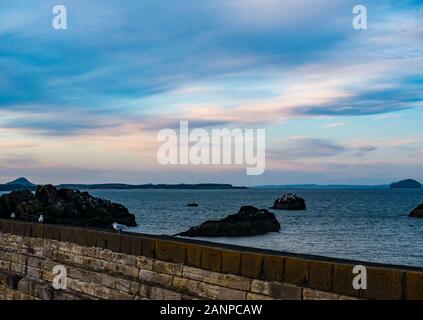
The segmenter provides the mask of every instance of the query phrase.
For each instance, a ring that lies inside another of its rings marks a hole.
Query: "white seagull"
[[[15,213],[13,212],[12,212],[10,217],[11,219],[15,219],[16,217]]]
[[[44,219],[43,215],[41,214],[39,217],[38,221],[39,223],[43,223]]]
[[[128,229],[129,228],[125,225],[121,224],[119,224],[115,222],[115,223],[112,224],[114,230],[117,230],[118,232],[119,233],[124,230]]]

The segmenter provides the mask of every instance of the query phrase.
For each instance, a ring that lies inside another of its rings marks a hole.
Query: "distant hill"
[[[247,187],[239,186],[235,186],[228,184],[215,184],[211,183],[197,184],[149,184],[135,185],[123,184],[112,183],[108,184],[63,184],[56,186],[60,188],[79,189],[248,189]]]
[[[247,187],[239,186],[234,186],[230,184],[202,183],[204,184],[146,184],[136,185],[117,183],[109,183],[105,184],[61,184],[56,186],[57,188],[80,189],[112,189],[116,190],[135,189],[248,189]],[[24,177],[22,177],[5,184],[0,184],[0,191],[30,190],[35,190],[37,186]]]
[[[0,191],[8,191],[27,190],[34,190],[36,189],[36,185],[31,182],[27,179],[23,177],[22,177],[15,180],[8,182],[5,184],[0,184]]]
[[[392,183],[390,186],[391,189],[421,189],[422,187],[422,186],[418,181],[411,179],[407,179],[401,181]]]
[[[27,179],[23,177],[21,177],[17,179],[10,182],[7,182],[6,185],[19,185],[25,187],[34,187],[35,185]]]

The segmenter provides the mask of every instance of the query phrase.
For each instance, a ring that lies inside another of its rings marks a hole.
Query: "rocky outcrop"
[[[115,222],[129,226],[136,226],[135,216],[129,213],[127,208],[122,205],[110,202],[111,201],[93,197],[86,192],[82,192],[68,189],[57,189],[50,185],[37,187],[35,195],[30,191],[16,191],[0,197],[0,218],[9,218],[13,211],[16,215],[16,219],[37,222],[41,213],[44,218],[44,223],[59,224],[77,226],[111,228],[111,224]]]
[[[292,193],[288,193],[284,195],[276,200],[275,201],[273,207],[270,209],[281,210],[305,210],[306,208],[305,200],[303,198],[299,197]]]
[[[408,180],[403,180],[398,182],[392,183],[390,186],[391,189],[421,189],[422,187],[422,186],[418,181],[411,179],[406,179]]]
[[[421,205],[414,209],[409,215],[410,217],[414,217],[423,218],[423,204],[421,204]]]
[[[198,226],[193,227],[188,230],[176,235],[180,236],[193,237],[219,237],[223,236],[232,237],[262,235],[271,232],[279,232],[281,227],[274,214],[264,209],[260,209],[250,206],[245,206],[240,208],[239,212],[220,220],[210,220],[205,222]]]
[[[187,204],[187,207],[199,207],[199,205],[198,204],[193,202],[194,203],[191,203]]]

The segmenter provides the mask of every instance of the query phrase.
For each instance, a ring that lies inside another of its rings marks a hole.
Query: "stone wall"
[[[192,299],[222,299],[241,300],[280,299],[301,300],[324,299],[423,299],[423,270],[419,268],[398,267],[376,264],[367,264],[341,260],[292,254],[172,238],[132,234],[124,234],[88,229],[28,223],[10,220],[0,220],[0,299],[56,299],[167,299],[171,300]],[[354,290],[352,284],[354,276],[351,269],[359,263],[367,268],[368,290]],[[54,277],[53,268],[58,265],[66,266],[67,286],[65,290],[55,290],[52,285]]]

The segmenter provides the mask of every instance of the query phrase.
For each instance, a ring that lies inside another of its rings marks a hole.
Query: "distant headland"
[[[419,189],[423,187],[418,181],[411,179],[407,179],[389,184],[373,185],[352,185],[330,184],[326,185],[312,184],[298,184],[276,185],[263,185],[251,187],[251,188],[262,189]]]
[[[113,189],[117,190],[134,189],[204,189],[248,189],[247,187],[241,186],[234,186],[230,184],[205,183],[195,184],[143,184],[137,185],[118,183],[106,183],[104,184],[62,184],[56,185],[57,188],[80,189]],[[34,190],[36,190],[37,184],[32,183],[27,179],[22,177],[15,180],[8,182],[4,184],[0,184],[0,191]]]
[[[413,179],[406,179],[398,182],[394,182],[390,184],[370,185],[351,185],[331,184],[325,185],[311,184],[260,185],[245,187],[247,186],[235,186],[231,184],[208,183],[190,184],[180,183],[182,184],[154,184],[150,183],[146,184],[105,183],[101,184],[67,184],[67,183],[56,185],[54,186],[58,188],[66,188],[76,190],[93,190],[97,189],[120,190],[148,189],[169,190],[183,189],[187,190],[238,189],[421,189],[422,185],[417,181]],[[38,185],[23,177],[19,178],[4,184],[0,184],[0,191],[6,191],[29,190],[35,191]]]
[[[398,182],[392,183],[390,186],[391,189],[421,189],[422,187],[422,186],[418,181],[411,179],[407,179]]]

